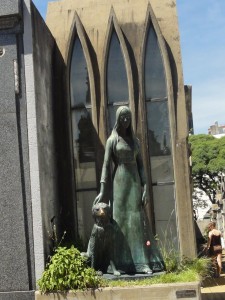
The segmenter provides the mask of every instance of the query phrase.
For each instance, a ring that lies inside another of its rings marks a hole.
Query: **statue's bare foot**
[[[152,274],[153,272],[148,266],[144,266],[143,269],[143,273],[146,274]]]
[[[114,276],[120,276],[122,274],[118,271],[116,269],[113,273]]]

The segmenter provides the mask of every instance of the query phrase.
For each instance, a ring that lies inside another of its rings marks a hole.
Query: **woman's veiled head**
[[[115,153],[115,151],[117,142],[119,141],[119,137],[121,133],[122,130],[124,134],[124,128],[126,133],[126,134],[131,140],[135,149],[137,149],[139,148],[138,141],[134,134],[132,126],[132,117],[131,110],[126,106],[121,106],[117,109],[116,114],[116,121],[113,129],[111,135],[112,140],[113,138],[113,148]]]
[[[127,131],[131,133],[131,126],[132,128],[131,117],[132,119],[131,110],[126,106],[121,106],[117,109],[116,116],[116,122],[113,130],[116,130],[117,132],[117,134],[120,129],[127,129]]]

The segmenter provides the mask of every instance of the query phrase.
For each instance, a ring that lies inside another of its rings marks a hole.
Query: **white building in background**
[[[205,218],[206,214],[210,209],[212,207],[212,203],[209,198],[209,197],[204,191],[199,189],[200,188],[195,188],[193,194],[193,199],[194,209],[196,210],[197,218],[198,220],[202,220]]]
[[[208,130],[208,134],[212,135],[217,138],[221,138],[221,137],[225,136],[225,125],[218,125],[218,124],[217,120],[213,126],[212,124]]]

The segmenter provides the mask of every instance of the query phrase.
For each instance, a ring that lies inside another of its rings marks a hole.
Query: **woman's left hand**
[[[143,188],[142,200],[142,204],[144,207],[147,203],[146,190],[146,183]]]

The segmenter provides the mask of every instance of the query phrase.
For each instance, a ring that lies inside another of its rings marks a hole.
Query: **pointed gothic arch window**
[[[145,83],[145,95],[147,114],[150,150],[150,156],[156,156],[169,155],[171,152],[170,131],[169,122],[168,101],[165,74],[164,66],[161,53],[158,42],[156,34],[152,24],[150,24],[147,36],[146,44],[145,57],[144,71]]]
[[[169,96],[168,96],[166,71],[165,66],[165,56],[162,51],[166,52],[163,41],[159,42],[159,36],[151,20],[152,15],[150,13],[146,34],[144,49],[144,84],[145,104],[147,120],[149,158],[150,160],[153,198],[156,232],[160,235],[165,230],[168,225],[168,221],[170,218],[170,226],[175,233],[176,231],[175,209],[174,186],[174,171],[172,155],[170,119],[168,102]],[[161,209],[162,205],[167,208],[163,212]]]
[[[170,124],[169,119],[168,100],[166,79],[163,58],[156,32],[152,23],[149,23],[145,47],[144,66],[144,75],[145,97],[148,131],[149,154],[151,159],[152,171],[152,178],[153,184],[160,182],[173,182],[173,166],[171,152],[172,152],[171,145]],[[154,166],[157,159],[158,166],[157,171]]]
[[[83,106],[87,107],[85,106],[91,105],[90,89],[89,76],[86,62],[81,43],[78,37],[77,37],[74,42],[73,50],[72,54],[71,67],[70,77],[71,79],[70,83],[71,95],[71,103],[72,107],[77,108]]]
[[[116,111],[120,105],[129,105],[129,93],[127,72],[125,64],[124,57],[120,41],[118,37],[115,29],[113,28],[109,45],[107,64],[106,79],[107,103],[108,107],[109,125],[111,131],[115,122]]]
[[[96,162],[95,144],[96,140],[96,132],[92,120],[92,103],[90,81],[90,74],[81,40],[78,35],[75,35],[72,51],[70,69],[70,87],[71,109],[72,134],[73,146],[74,175],[75,179],[76,197],[77,208],[78,228],[79,235],[85,245],[88,241],[93,223],[86,221],[86,212],[91,210],[92,205],[97,193]]]
[[[150,26],[148,31],[146,44],[145,67],[145,94],[147,100],[156,99],[163,99],[167,97],[166,83],[165,76],[165,72],[161,54],[158,43],[156,34],[153,26]]]
[[[111,104],[121,102],[128,102],[129,95],[128,94],[128,85],[127,76],[123,55],[121,49],[120,43],[115,31],[116,30],[113,30],[110,43],[109,50],[107,70],[107,93],[108,103]]]

